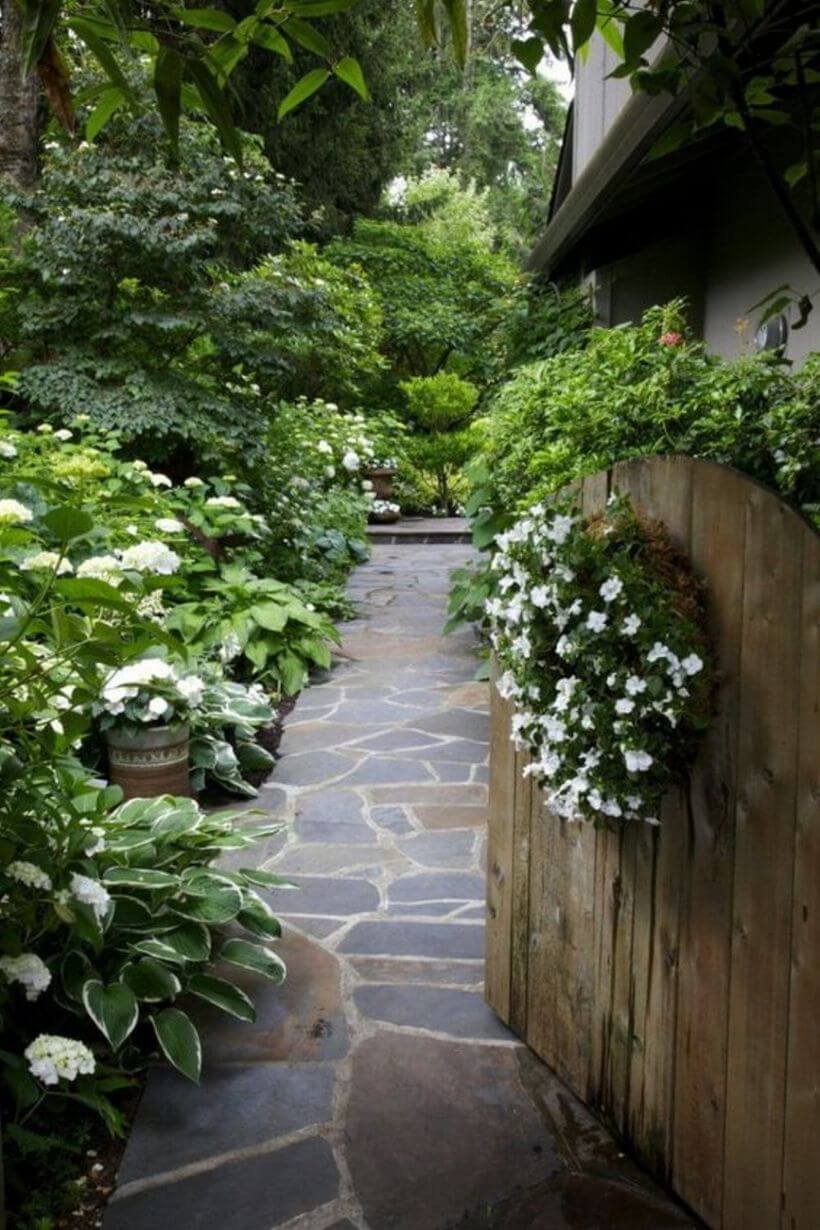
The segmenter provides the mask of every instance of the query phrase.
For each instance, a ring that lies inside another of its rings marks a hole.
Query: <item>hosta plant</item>
[[[656,823],[666,788],[684,777],[710,715],[713,674],[703,623],[703,600],[699,585],[684,560],[673,549],[660,525],[639,519],[626,499],[613,499],[604,514],[586,519],[575,510],[534,507],[498,540],[493,565],[499,592],[487,601],[492,640],[501,672],[496,685],[501,695],[513,702],[512,736],[517,746],[529,749],[531,759],[524,771],[543,786],[548,807],[568,820],[585,819],[598,824],[637,821]]]
[[[266,775],[273,768],[274,758],[256,739],[258,731],[276,722],[276,713],[265,692],[256,685],[247,686],[220,678],[218,672],[212,671],[205,681],[201,702],[192,714],[190,752],[192,790],[199,792],[209,784],[242,796],[253,797],[257,792],[247,780],[245,775]]]

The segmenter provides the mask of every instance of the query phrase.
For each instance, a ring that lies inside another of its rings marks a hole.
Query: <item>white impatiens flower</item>
[[[18,455],[18,451],[14,444],[9,441],[4,440],[0,440],[0,457],[7,459],[13,459]]]
[[[630,696],[635,696],[645,691],[647,687],[646,681],[638,676],[632,675],[627,678],[625,685],[625,689]]]
[[[57,552],[49,551],[41,551],[27,557],[21,561],[20,566],[21,571],[56,571],[60,575],[73,572],[73,566],[67,558],[61,558]]]
[[[360,467],[360,459],[358,455],[355,451],[348,449],[343,455],[342,460],[342,464],[348,472],[353,473],[357,471]]]
[[[198,675],[190,675],[181,678],[177,681],[176,686],[177,690],[192,708],[198,707],[202,702],[205,689],[205,683]]]
[[[0,499],[0,524],[5,524],[26,523],[32,521],[33,517],[32,510],[21,502],[14,499]]]
[[[175,518],[168,518],[162,517],[156,519],[154,523],[155,528],[162,532],[171,534],[184,532],[185,526],[181,521]]]
[[[608,617],[606,613],[593,610],[588,613],[585,627],[595,632],[599,632],[603,630],[608,621]]]
[[[619,715],[628,715],[635,709],[635,702],[628,698],[621,698],[616,701],[615,707],[616,711]]]
[[[622,632],[628,636],[634,636],[637,632],[643,622],[637,614],[632,613],[624,620],[621,626]]]
[[[624,586],[623,581],[618,576],[613,576],[603,583],[599,589],[599,594],[607,604],[613,601],[622,593]]]
[[[680,665],[683,671],[688,675],[692,676],[700,672],[703,668],[704,664],[702,659],[695,653],[692,653],[680,661]]]
[[[79,577],[88,577],[103,580],[114,586],[118,585],[121,581],[122,566],[120,561],[115,555],[105,555],[89,557],[78,566],[76,572]]]
[[[124,550],[121,556],[122,568],[141,572],[150,572],[159,575],[172,575],[178,570],[182,562],[180,556],[159,541],[144,541]]]
[[[74,872],[71,877],[70,888],[73,897],[80,902],[90,905],[99,922],[104,918],[110,906],[111,898],[107,890],[99,880]]]
[[[31,1073],[45,1085],[56,1085],[62,1079],[73,1082],[79,1075],[91,1075],[95,1070],[95,1059],[90,1049],[83,1042],[57,1035],[41,1034],[23,1051]]]
[[[647,752],[641,750],[623,749],[623,755],[627,770],[630,772],[644,772],[648,770],[654,762],[654,758]]]
[[[48,891],[52,886],[51,877],[37,865],[24,860],[15,860],[6,867],[6,873],[9,877],[25,886]]]
[[[163,697],[155,696],[150,699],[148,703],[147,710],[143,715],[143,720],[148,721],[155,719],[161,719],[174,712],[172,707]]]
[[[533,606],[539,609],[546,608],[550,600],[550,591],[546,586],[542,585],[533,588],[530,594],[530,600]]]
[[[45,963],[36,953],[28,952],[15,957],[6,956],[0,959],[0,971],[6,977],[7,981],[20,983],[25,989],[26,999],[32,1002],[36,1000],[42,992],[46,990],[51,983],[52,975]]]

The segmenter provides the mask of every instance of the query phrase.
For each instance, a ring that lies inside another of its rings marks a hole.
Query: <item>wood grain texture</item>
[[[486,963],[485,994],[488,1003],[506,1024],[510,1019],[512,916],[513,820],[516,782],[515,753],[509,735],[513,704],[502,699],[493,685],[497,673],[494,665],[491,687],[489,816],[488,825],[487,878]]]
[[[661,520],[707,583],[710,633],[720,668],[714,718],[687,781],[669,791],[661,810],[661,825],[611,832],[560,821],[543,810],[540,793],[520,778],[524,757],[502,756],[492,777],[491,824],[505,812],[508,832],[491,846],[512,858],[508,946],[490,941],[489,960],[508,961],[507,972],[487,971],[491,997],[508,998],[513,1025],[577,1092],[619,1127],[642,1160],[716,1230],[816,1230],[820,1225],[820,643],[820,537],[771,491],[719,465],[682,458],[656,458],[616,466],[575,489],[587,513],[602,507],[610,489],[627,491],[639,513]],[[515,786],[500,781],[503,772],[516,774]],[[507,736],[494,724],[493,739]]]

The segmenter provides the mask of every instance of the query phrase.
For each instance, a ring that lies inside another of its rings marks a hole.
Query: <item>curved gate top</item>
[[[600,510],[612,490],[627,493],[638,511],[660,520],[706,582],[711,631],[721,676],[716,711],[686,789],[669,793],[657,828],[636,826],[614,833],[560,820],[548,813],[509,740],[510,707],[493,692],[489,862],[487,999],[499,1015],[585,1100],[603,1112],[654,1172],[668,1182],[709,1226],[729,1230],[816,1230],[820,1225],[820,536],[771,490],[724,466],[683,457],[662,457],[621,464],[583,481],[577,489],[585,513]]]

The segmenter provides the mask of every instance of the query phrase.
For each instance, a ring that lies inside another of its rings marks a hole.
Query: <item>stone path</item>
[[[487,797],[487,685],[471,681],[475,667],[471,633],[441,638],[448,573],[470,554],[467,546],[380,545],[349,583],[362,615],[346,627],[342,665],[303,695],[289,722],[275,778],[262,790],[261,803],[284,818],[286,829],[257,852],[256,862],[288,875],[299,888],[271,896],[286,925],[279,949],[290,970],[284,987],[244,979],[259,1008],[254,1026],[200,1011],[206,1058],[199,1089],[164,1068],[152,1071],[105,1222],[106,1230],[187,1230],[215,1226],[222,1230],[478,1230],[494,1227],[510,1230],[657,1230],[694,1224],[645,1180],[574,1098],[498,1021],[483,1002],[483,862]]]

